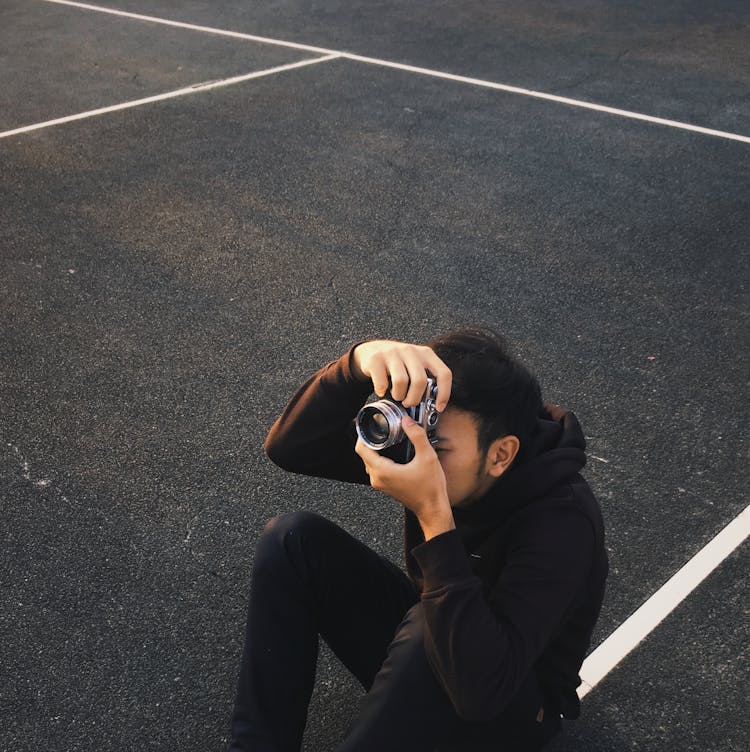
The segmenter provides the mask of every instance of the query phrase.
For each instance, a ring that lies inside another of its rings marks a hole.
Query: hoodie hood
[[[535,430],[519,458],[497,481],[484,497],[465,508],[455,507],[453,513],[458,527],[488,526],[506,519],[509,514],[521,506],[545,495],[552,489],[577,475],[585,465],[585,439],[578,420],[571,411],[550,403],[545,403],[539,414]]]

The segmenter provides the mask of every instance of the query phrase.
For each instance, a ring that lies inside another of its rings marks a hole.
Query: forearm
[[[534,529],[527,533],[518,532],[519,540],[509,551],[498,579],[486,594],[481,581],[473,572],[469,557],[457,532],[449,532],[414,547],[411,554],[421,570],[423,585],[421,598],[426,624],[425,648],[432,668],[461,716],[469,720],[488,720],[502,709],[516,691],[564,619],[588,571],[592,557],[593,535],[588,523],[581,515],[573,514],[529,524]]]
[[[370,385],[357,379],[351,371],[351,351],[320,369],[295,393],[269,431],[264,447],[269,458],[282,468],[294,472],[362,483],[368,483],[361,462],[353,450],[355,439],[352,423],[354,417],[370,393]]]
[[[426,622],[425,649],[432,668],[459,715],[469,721],[486,721],[498,714],[513,695],[523,677],[523,667],[526,661],[512,631],[505,628],[494,615],[484,597],[481,581],[473,573],[464,547],[456,532],[448,532],[416,547],[412,552],[420,566],[424,580],[421,600]]]

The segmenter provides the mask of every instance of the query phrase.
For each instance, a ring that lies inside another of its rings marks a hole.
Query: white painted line
[[[572,106],[680,129],[742,142],[750,144],[750,136],[745,136],[662,118],[574,99],[475,78],[466,77],[424,68],[355,55],[348,53],[342,53],[343,58],[374,65],[392,68],[409,72],[511,93]]]
[[[8,137],[83,119],[177,97],[190,95],[286,71],[336,59],[340,55],[332,54],[323,57],[305,60],[251,73],[216,81],[201,83],[168,92],[97,109],[79,113],[6,131],[0,133],[0,138]]]
[[[626,656],[717,567],[750,536],[750,505],[743,511],[656,592],[600,645],[584,661],[580,674],[583,683],[577,691],[581,699]]]
[[[157,24],[233,38],[323,54],[340,54],[336,51],[323,48],[238,32],[182,22],[140,14],[69,0],[43,0],[46,2],[78,8]]]
[[[69,6],[159,24],[268,44],[315,52],[323,54],[336,54],[345,59],[377,66],[391,68],[413,73],[529,97],[678,129],[750,144],[750,137],[682,122],[580,100],[470,77],[462,76],[430,69],[338,51],[210,27],[191,24],[68,0],[43,0],[46,2]]]

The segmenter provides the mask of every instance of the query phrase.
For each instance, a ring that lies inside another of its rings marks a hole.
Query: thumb
[[[409,416],[403,416],[401,422],[402,428],[414,446],[416,451],[424,450],[426,448],[432,448],[425,430]]]

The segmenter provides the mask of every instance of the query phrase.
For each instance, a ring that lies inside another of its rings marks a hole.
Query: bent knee
[[[323,517],[313,512],[303,510],[278,515],[270,519],[265,525],[262,534],[263,538],[269,537],[281,541],[290,533],[301,533],[316,529],[327,522]]]
[[[293,546],[294,541],[305,541],[307,548],[311,547],[316,548],[319,541],[323,541],[325,532],[332,524],[320,515],[307,511],[297,511],[289,513],[285,513],[271,518],[266,524],[256,546],[256,561],[276,561],[279,556],[287,557],[291,546],[296,550],[300,546]]]

